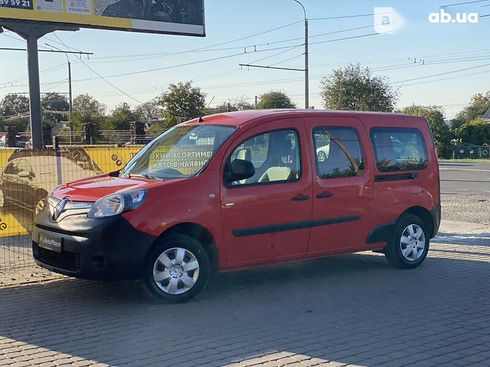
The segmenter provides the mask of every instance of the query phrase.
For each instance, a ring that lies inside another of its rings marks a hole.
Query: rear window
[[[377,166],[380,171],[385,172],[419,170],[428,166],[428,158],[427,151],[423,137],[419,130],[411,128],[376,128],[371,130],[371,137],[375,152]]]

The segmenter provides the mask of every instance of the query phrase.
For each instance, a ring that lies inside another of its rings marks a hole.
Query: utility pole
[[[246,64],[240,63],[239,65],[240,67],[270,69],[276,70],[295,71],[304,72],[305,96],[305,109],[309,109],[309,50],[308,45],[309,41],[308,22],[306,10],[302,3],[297,0],[293,0],[301,6],[303,10],[304,15],[305,35],[305,39],[304,48],[305,46],[304,55],[304,62],[305,64],[303,69],[286,67],[270,66],[264,65],[250,64]]]
[[[76,31],[80,28],[73,26],[59,26],[31,23],[23,21],[18,21],[0,20],[0,26],[16,33],[27,41],[27,46],[28,71],[29,79],[30,116],[30,122],[32,145],[32,149],[42,149],[44,146],[43,137],[40,84],[38,50],[38,40],[45,35],[57,30]]]
[[[72,84],[71,64],[71,63],[68,58],[68,56],[67,55],[68,63],[68,72],[69,90],[69,120],[71,124],[72,113],[73,105]]]
[[[297,0],[293,0],[301,6],[304,14],[305,36],[305,64],[304,68],[305,76],[305,109],[309,109],[309,52],[308,45],[309,41],[308,22],[306,10],[302,3],[301,2]]]

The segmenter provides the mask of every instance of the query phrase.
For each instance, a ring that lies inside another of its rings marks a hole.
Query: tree
[[[260,96],[260,99],[257,106],[258,109],[265,109],[286,108],[296,108],[296,106],[285,93],[278,91],[271,91]]]
[[[163,117],[163,109],[160,103],[159,98],[155,98],[151,100],[140,105],[135,109],[135,113],[139,120],[149,123],[153,121],[161,120]]]
[[[323,104],[326,109],[363,111],[377,111],[392,112],[398,98],[398,91],[390,85],[387,77],[372,76],[369,68],[363,68],[358,64],[352,64],[342,68],[336,69],[329,75],[323,78],[321,82],[321,96],[323,100]]]
[[[451,132],[448,125],[445,123],[444,114],[440,106],[426,106],[412,105],[401,110],[400,112],[405,114],[424,117],[428,120],[432,133],[435,142],[438,150],[439,156],[445,158],[449,158],[451,153]]]
[[[490,123],[486,123],[480,119],[477,119],[470,122],[463,124],[457,131],[457,136],[461,139],[462,143],[471,144],[477,145],[490,144]]]
[[[211,114],[238,111],[255,109],[255,106],[247,102],[247,101],[243,96],[234,100],[231,99],[226,102],[221,103],[221,104],[211,108],[206,108],[205,113],[206,115]]]
[[[51,126],[58,122],[68,120],[68,116],[66,112],[69,110],[69,103],[66,97],[58,93],[46,93],[42,98],[41,103],[43,111],[43,120],[44,124]],[[57,111],[66,113],[56,113]]]
[[[30,109],[29,102],[29,98],[25,96],[17,94],[12,94],[12,93],[5,96],[0,103],[0,115],[7,116],[12,116],[20,114],[28,113]]]
[[[4,131],[4,128],[5,130],[7,126],[12,126],[14,129],[14,133],[17,134],[17,133],[27,131],[29,128],[30,119],[26,117],[12,117],[4,119],[0,119],[0,127],[1,125],[0,131]]]
[[[105,118],[101,125],[102,129],[109,130],[130,130],[130,123],[138,120],[137,113],[133,112],[129,104],[125,103],[122,103],[113,110],[111,115]]]
[[[471,99],[470,104],[457,114],[454,120],[452,120],[451,127],[455,135],[457,131],[463,125],[471,122],[483,116],[486,111],[490,108],[490,91],[485,94],[478,94],[474,95]]]
[[[92,122],[100,124],[104,118],[106,106],[98,101],[93,97],[87,94],[77,96],[73,101],[72,116],[72,124],[77,130],[81,129],[83,123]]]
[[[202,116],[205,108],[205,94],[198,88],[192,86],[192,82],[181,83],[175,84],[171,84],[168,89],[169,90],[160,97],[160,102],[164,109],[164,118],[166,127],[170,127],[184,121],[201,116]]]

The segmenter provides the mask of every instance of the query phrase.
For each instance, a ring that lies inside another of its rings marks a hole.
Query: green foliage
[[[162,133],[170,128],[172,126],[169,126],[162,121],[156,121],[152,123],[151,123],[149,127],[147,132],[149,136],[156,136]]]
[[[138,117],[136,113],[132,111],[130,105],[126,103],[122,103],[115,108],[112,112],[110,116],[106,117],[101,123],[101,128],[105,130],[130,130],[130,122],[138,121]]]
[[[165,124],[168,126],[172,126],[184,121],[202,116],[204,114],[205,104],[205,94],[198,88],[192,86],[192,82],[181,83],[175,84],[171,84],[168,89],[169,90],[160,97],[160,102],[164,109],[164,114]]]
[[[83,94],[78,96],[73,100],[72,115],[72,120],[71,122],[75,130],[81,130],[83,124],[89,122],[93,122],[97,124],[95,125],[100,125],[105,116],[106,106],[98,101],[93,97],[87,94]]]
[[[480,119],[477,119],[470,122],[463,124],[457,131],[457,133],[462,142],[462,143],[478,145],[489,144],[490,146],[490,123],[485,122]]]
[[[161,120],[163,117],[163,108],[160,103],[159,98],[155,98],[138,106],[134,111],[140,121],[149,122]]]
[[[29,98],[25,96],[11,93],[6,95],[0,102],[0,115],[7,116],[14,116],[19,114],[28,113],[30,109],[29,104]]]
[[[0,120],[0,123],[3,128],[0,128],[0,131],[6,131],[6,127],[9,126],[13,126],[14,128],[14,132],[17,133],[26,131],[29,129],[29,125],[30,121],[29,118],[10,118],[8,119]]]
[[[439,156],[445,158],[449,158],[452,152],[451,143],[452,135],[449,127],[444,120],[444,114],[440,106],[428,106],[412,105],[401,110],[400,112],[405,114],[424,117],[428,120],[432,133],[435,142],[438,150]]]
[[[364,111],[373,111],[392,112],[398,98],[398,91],[392,87],[386,77],[372,76],[369,68],[361,68],[360,64],[356,65],[352,64],[345,67],[334,70],[333,73],[323,78],[321,82],[321,95],[325,109]]]
[[[473,96],[471,100],[469,105],[465,107],[462,111],[458,113],[455,120],[461,123],[459,125],[454,127],[457,128],[466,123],[471,122],[479,118],[484,115],[486,111],[490,108],[490,91],[485,94],[477,94]]]
[[[41,103],[43,111],[43,122],[45,126],[51,127],[58,122],[68,120],[68,114],[56,113],[53,111],[67,112],[69,109],[69,103],[66,97],[58,93],[46,93],[42,98]]]
[[[271,91],[260,96],[260,98],[257,107],[259,109],[265,109],[296,108],[296,106],[285,93],[278,91]]]
[[[205,115],[221,113],[238,111],[255,109],[255,106],[247,102],[247,101],[243,96],[234,100],[231,99],[215,107],[205,109]]]

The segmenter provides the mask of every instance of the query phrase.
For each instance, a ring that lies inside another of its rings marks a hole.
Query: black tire
[[[418,267],[425,259],[428,253],[429,247],[429,241],[430,237],[425,224],[420,218],[414,215],[408,214],[399,219],[395,227],[393,237],[389,243],[385,250],[385,256],[389,262],[398,268],[409,269]],[[423,233],[423,237],[420,231],[414,231],[414,229],[418,229],[419,227]],[[410,233],[410,227],[415,235],[413,237]],[[421,247],[423,243],[424,247],[422,249]]]
[[[211,267],[209,257],[202,245],[190,236],[179,234],[173,234],[164,237],[153,247],[148,256],[144,271],[144,283],[145,289],[151,298],[159,302],[174,303],[179,303],[187,301],[194,297],[204,289],[209,280],[211,272]],[[173,261],[172,265],[178,269],[168,267],[157,259],[165,253],[167,258]],[[196,278],[195,270],[185,271],[184,267],[195,260],[198,262],[198,273]],[[178,264],[177,253],[178,249],[185,249],[185,255],[182,262]],[[171,275],[159,282],[154,278],[154,270],[163,276]],[[177,278],[177,287],[176,292],[182,293],[169,293],[171,290],[170,281],[174,282]],[[188,286],[184,283],[184,278],[194,280],[194,285],[185,291]],[[176,256],[172,260],[172,253]]]

